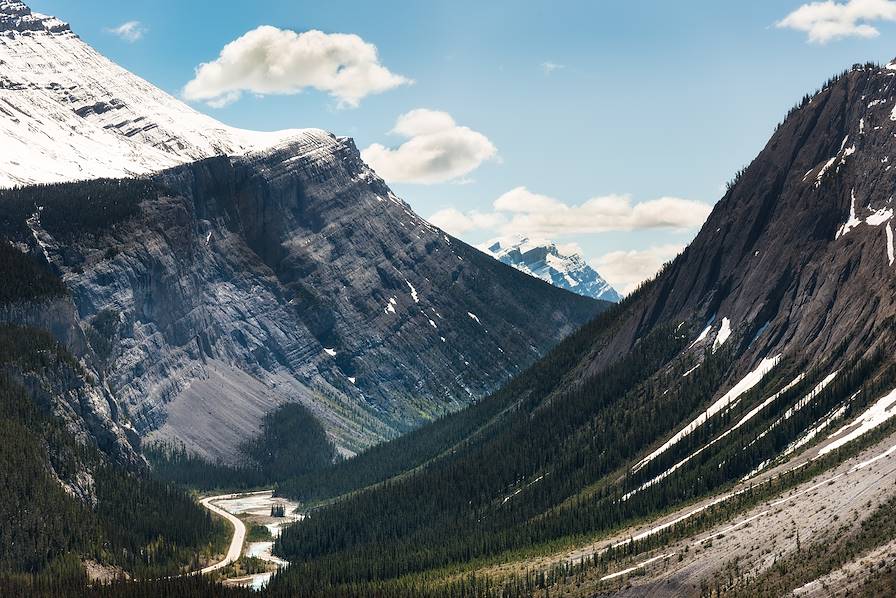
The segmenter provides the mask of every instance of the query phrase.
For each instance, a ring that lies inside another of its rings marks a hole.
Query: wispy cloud
[[[629,195],[610,195],[594,197],[578,205],[569,204],[552,197],[531,192],[525,187],[519,187],[506,193],[494,201],[494,207],[497,212],[507,214],[509,218],[502,230],[506,234],[544,236],[552,237],[560,235],[601,233],[606,232],[657,229],[686,230],[698,227],[705,221],[711,210],[710,206],[702,202],[674,197],[666,197],[635,203]]]
[[[873,24],[879,21],[896,21],[896,0],[851,0],[841,3],[827,0],[804,4],[776,23],[777,28],[787,28],[807,32],[809,42],[822,44],[835,40],[851,37],[870,38],[879,36],[880,32]]]
[[[454,209],[444,210],[432,216],[433,223],[455,234],[479,230],[490,231],[503,236],[517,236],[555,238],[567,235],[594,234],[617,231],[650,230],[690,230],[701,227],[713,208],[704,202],[674,197],[666,197],[635,203],[629,195],[610,195],[595,197],[577,205],[568,204],[550,196],[534,193],[525,187],[517,187],[494,200],[492,212],[469,212],[465,214]]]
[[[133,43],[141,40],[148,31],[148,28],[143,25],[140,21],[135,20],[124,23],[116,27],[104,29],[106,32],[116,36],[130,43]]]
[[[496,157],[497,150],[493,143],[484,135],[467,127],[459,126],[449,113],[418,108],[399,117],[392,133],[405,137],[407,141],[396,148],[389,148],[380,144],[374,144],[362,151],[362,158],[382,177],[388,182],[432,184],[451,181],[468,182],[464,177],[479,167],[482,163]]]
[[[217,60],[197,66],[195,77],[185,86],[184,95],[188,100],[208,102],[219,107],[236,101],[244,91],[259,94],[296,94],[309,87],[326,92],[338,99],[340,107],[357,107],[363,98],[412,83],[410,79],[392,72],[380,63],[377,47],[354,34],[329,34],[314,30],[299,33],[262,25],[223,47]]]
[[[549,61],[541,63],[541,68],[543,72],[547,75],[551,75],[556,71],[561,70],[566,68],[564,65]]]

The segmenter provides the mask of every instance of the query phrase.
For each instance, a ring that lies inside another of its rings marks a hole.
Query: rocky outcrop
[[[212,459],[239,460],[239,445],[256,432],[262,416],[286,401],[302,401],[319,416],[344,452],[351,453],[485,396],[590,317],[601,305],[551,288],[500,265],[421,220],[365,166],[352,142],[315,129],[262,133],[234,129],[201,114],[100,55],[56,19],[33,13],[20,1],[0,0],[0,134],[5,150],[0,157],[0,187],[109,177],[152,176],[160,190],[140,205],[139,215],[109,228],[54,235],[41,224],[39,210],[28,219],[28,245],[64,277],[76,309],[74,328],[43,322],[70,351],[94,364],[142,436],[176,440]]]
[[[55,34],[68,33],[70,29],[69,25],[55,18],[33,12],[23,3],[17,0],[1,0],[0,5],[0,32],[32,34],[36,32]]]
[[[59,358],[19,364],[16,356],[11,356],[10,364],[2,368],[2,372],[24,388],[36,403],[45,411],[58,417],[75,439],[87,445],[96,446],[117,463],[130,467],[140,466],[143,462],[139,454],[140,440],[125,411],[120,408],[116,398],[102,381],[97,368],[97,360],[83,331],[75,308],[68,297],[35,301],[23,301],[0,306],[0,324],[12,324],[14,328],[3,331],[3,335],[32,335],[47,331],[64,347],[64,354]]]

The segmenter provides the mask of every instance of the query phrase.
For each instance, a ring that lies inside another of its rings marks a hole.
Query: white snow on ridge
[[[887,253],[889,265],[892,266],[894,262],[894,242],[894,237],[891,223],[888,222],[886,226],[887,244]]]
[[[851,192],[851,205],[849,219],[841,226],[836,235],[837,239],[849,233],[848,232],[863,222],[856,217],[856,200],[854,188]]]
[[[525,238],[497,238],[477,247],[501,262],[548,283],[581,295],[613,302],[618,302],[622,297],[587,262],[583,257],[571,249],[558,246],[550,241]]]
[[[820,457],[843,446],[877,427],[896,415],[896,389],[879,400],[851,423],[843,427],[829,437],[832,438],[849,431],[842,437],[822,448],[819,452]]]
[[[242,130],[227,126],[197,111],[105,58],[53,18],[30,13],[20,18],[29,21],[19,27],[29,29],[40,23],[37,30],[4,30],[0,51],[0,139],[0,187],[110,177],[138,176],[217,155],[241,155],[297,139],[311,145],[336,142],[327,132],[310,129],[263,133]]]
[[[733,405],[744,394],[754,387],[775,367],[779,364],[782,356],[777,356],[763,359],[757,367],[743,378],[730,390],[691,422],[683,429],[673,436],[662,445],[634,466],[632,471],[637,472],[651,461],[685,438],[715,415],[725,408]]]
[[[715,352],[724,345],[726,341],[730,338],[732,330],[731,329],[731,321],[727,318],[723,318],[722,321],[721,326],[713,345],[713,352]]]

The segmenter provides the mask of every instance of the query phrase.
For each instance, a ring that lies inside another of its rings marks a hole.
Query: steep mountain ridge
[[[601,305],[532,279],[451,238],[412,213],[362,161],[352,141],[311,132],[269,150],[239,158],[214,158],[160,173],[149,182],[106,182],[7,192],[0,210],[13,238],[63,274],[82,326],[105,330],[104,371],[113,393],[125,404],[139,434],[179,442],[207,457],[238,460],[238,446],[256,432],[262,417],[283,402],[302,401],[322,420],[343,451],[354,452],[484,396],[598,311]],[[105,213],[101,226],[81,225],[68,210]]]
[[[894,295],[892,218],[893,208],[892,136],[896,130],[892,104],[896,72],[891,65],[884,66],[859,66],[830,82],[819,94],[805,100],[779,128],[755,161],[744,170],[711,215],[696,239],[647,293],[617,334],[594,360],[592,368],[598,370],[660,322],[685,321],[694,333],[712,325],[708,338],[713,339],[726,318],[734,332],[733,338],[746,350],[742,372],[766,355],[800,352],[810,364],[820,362],[842,342],[847,342],[847,356],[876,347],[875,333],[894,312]]]
[[[580,295],[615,303],[621,300],[619,293],[607,282],[577,253],[570,251],[562,252],[554,242],[524,239],[498,239],[482,244],[479,248],[502,262],[530,275]]]
[[[65,23],[53,17],[33,13],[24,3],[14,0],[0,2],[0,139],[0,187],[98,178],[142,175],[216,155],[238,155],[308,133],[297,130],[261,133],[232,128],[198,112],[105,58],[84,42]]]

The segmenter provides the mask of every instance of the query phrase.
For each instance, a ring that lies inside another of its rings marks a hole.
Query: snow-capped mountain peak
[[[32,12],[25,4],[16,0],[0,0],[0,137],[5,141],[0,148],[0,187],[107,177],[125,177],[145,174],[216,155],[239,155],[277,145],[288,140],[318,138],[329,134],[315,130],[293,130],[270,133],[252,132],[229,127],[201,113],[103,57],[71,31],[67,24],[55,18]]]
[[[68,24],[56,18],[32,12],[28,6],[17,0],[0,0],[0,32],[14,31],[19,33],[30,32],[43,32],[57,34],[72,34]]]
[[[481,250],[491,255],[500,261],[517,269],[556,286],[584,296],[614,302],[622,300],[620,294],[590,266],[583,257],[574,251],[562,251],[554,242],[522,238],[520,239],[496,239],[479,246]]]

